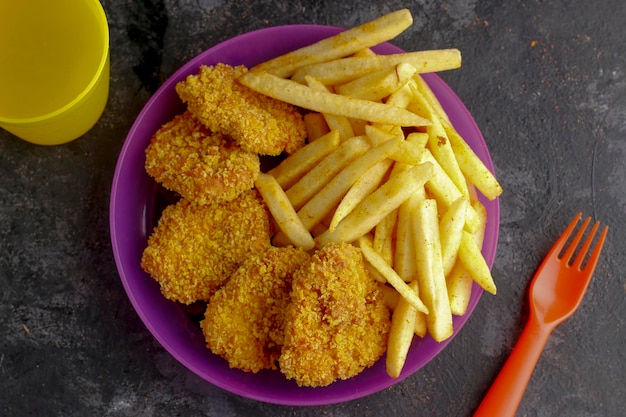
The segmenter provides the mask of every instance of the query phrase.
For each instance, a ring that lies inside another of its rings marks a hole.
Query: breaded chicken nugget
[[[145,168],[147,173],[166,188],[200,204],[205,204],[217,200],[232,200],[244,191],[253,188],[254,182],[260,170],[260,160],[257,154],[244,151],[231,139],[219,133],[212,133],[189,112],[185,112],[162,126],[153,136],[146,150]]]
[[[176,90],[183,102],[187,103],[189,111],[212,131],[230,135],[244,150],[264,155],[278,155],[284,152],[291,154],[303,146],[305,141],[306,131],[302,116],[293,106],[258,93],[239,83],[236,79],[248,71],[244,66],[231,66],[223,64],[212,66],[201,66],[198,74],[189,76],[183,81],[177,84]]]
[[[280,370],[290,379],[294,379],[299,386],[326,386],[338,379],[348,379],[370,366],[385,352],[388,333],[390,328],[390,313],[384,302],[384,298],[374,279],[367,273],[360,249],[348,244],[343,243],[325,246],[313,255],[310,263],[296,272],[293,277],[291,301],[286,313],[285,337],[283,349],[279,361]]]
[[[302,250],[292,247],[272,247],[264,253],[250,258],[240,266],[225,285],[214,294],[208,305],[201,325],[209,349],[226,359],[231,367],[255,373],[263,369],[277,369],[277,363],[283,343],[284,314],[290,299],[290,292],[293,272],[309,261],[310,256]]]
[[[162,293],[166,298],[186,304],[190,304],[196,301],[207,301],[213,294],[248,257],[265,251],[270,246],[271,225],[268,211],[256,189],[245,192],[233,201],[201,205],[193,203],[185,198],[165,208],[157,225],[149,239],[141,261],[142,268],[160,283]]]

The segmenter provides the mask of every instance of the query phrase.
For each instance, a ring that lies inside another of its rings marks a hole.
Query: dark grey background
[[[0,415],[5,416],[357,416],[471,416],[521,332],[527,313],[525,293],[532,274],[557,236],[577,211],[584,211],[612,227],[603,256],[580,310],[552,334],[516,415],[585,417],[622,416],[626,397],[625,320],[626,144],[626,12],[622,0],[580,1],[389,1],[372,3],[358,0],[330,1],[103,0],[111,30],[111,88],[109,104],[100,122],[87,135],[66,145],[51,147],[34,146],[0,130]],[[393,42],[406,50],[457,47],[463,52],[463,68],[441,74],[471,111],[486,140],[502,186],[500,239],[493,273],[499,288],[497,297],[485,295],[459,336],[434,360],[410,378],[382,392],[353,402],[324,407],[296,408],[259,403],[231,395],[198,378],[171,357],[146,330],[128,300],[119,279],[110,247],[108,216],[110,186],[119,150],[136,115],[159,85],[183,63],[214,44],[247,31],[281,24],[312,23],[350,27],[403,7],[411,8],[416,23]]]

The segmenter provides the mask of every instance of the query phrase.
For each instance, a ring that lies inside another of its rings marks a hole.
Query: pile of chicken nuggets
[[[141,267],[158,282],[164,297],[182,304],[206,303],[206,310],[200,324],[209,349],[226,360],[231,367],[255,373],[264,369],[276,369],[302,386],[327,386],[336,380],[350,378],[376,362],[385,352],[390,323],[390,314],[379,286],[368,271],[359,248],[350,244],[333,244],[308,252],[293,246],[279,247],[271,245],[276,229],[270,213],[253,183],[261,171],[261,157],[292,154],[306,144],[306,132],[302,115],[296,107],[252,91],[238,82],[237,78],[247,71],[246,67],[217,64],[202,67],[177,85],[176,91],[188,108],[156,131],[146,151],[146,171],[156,182],[181,197],[165,209],[149,239],[141,261]]]

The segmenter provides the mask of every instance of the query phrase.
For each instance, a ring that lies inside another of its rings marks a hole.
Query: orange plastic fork
[[[530,316],[519,340],[490,389],[475,413],[473,417],[514,417],[536,364],[551,333],[559,324],[572,315],[579,305],[587,288],[599,258],[608,230],[608,226],[604,227],[593,251],[584,263],[586,256],[591,247],[594,236],[599,226],[599,221],[595,223],[579,251],[576,250],[591,219],[587,218],[565,250],[565,248],[582,214],[578,214],[559,238],[538,269],[531,283],[529,292]]]

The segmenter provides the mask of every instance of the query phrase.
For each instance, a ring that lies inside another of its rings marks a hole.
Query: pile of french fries
[[[503,193],[500,184],[455,129],[441,105],[422,77],[421,73],[455,69],[461,66],[461,53],[454,49],[413,52],[378,56],[370,47],[394,38],[412,24],[412,14],[404,8],[331,37],[257,65],[239,79],[241,83],[261,93],[308,110],[305,119],[309,143],[268,172],[260,174],[255,185],[265,200],[280,230],[274,241],[276,245],[295,245],[309,251],[332,243],[349,242],[359,246],[373,276],[379,281],[393,315],[386,360],[387,373],[394,378],[400,375],[414,336],[424,337],[427,333],[439,343],[454,334],[452,316],[466,313],[474,281],[494,295],[496,288],[489,268],[481,253],[487,214],[478,197],[478,191],[491,200]]]

